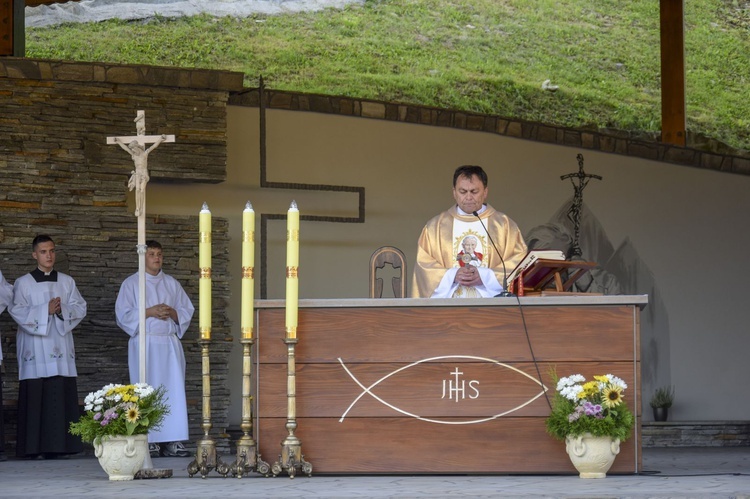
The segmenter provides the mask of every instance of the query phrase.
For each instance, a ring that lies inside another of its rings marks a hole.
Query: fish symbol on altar
[[[430,423],[454,425],[475,424],[486,422],[521,411],[545,394],[549,390],[540,380],[517,367],[488,358],[466,355],[448,355],[421,359],[383,374],[381,366],[358,366],[350,368],[339,356],[338,362],[349,377],[362,390],[342,413],[339,422],[343,423],[347,417],[356,417],[356,407],[365,403],[366,396],[397,413]]]

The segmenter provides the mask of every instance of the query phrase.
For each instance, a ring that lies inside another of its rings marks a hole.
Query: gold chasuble
[[[479,221],[474,215],[461,213],[456,205],[427,222],[419,238],[417,258],[411,290],[411,297],[468,297],[493,296],[501,291],[504,277],[502,262]],[[509,274],[527,253],[527,248],[518,226],[506,215],[486,204],[479,216],[492,237],[505,262],[505,269]],[[457,269],[470,264],[479,269],[484,286],[470,287],[459,286],[453,283]]]

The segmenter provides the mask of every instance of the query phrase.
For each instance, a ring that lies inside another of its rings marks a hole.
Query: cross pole
[[[138,110],[135,120],[136,126],[136,136],[107,137],[107,145],[116,144],[130,154],[134,162],[135,168],[132,172],[128,184],[130,191],[135,189],[136,205],[135,216],[137,217],[138,229],[138,241],[137,250],[139,258],[139,382],[146,383],[146,327],[145,306],[146,302],[145,291],[145,268],[146,240],[145,236],[146,186],[149,180],[147,165],[148,154],[156,148],[163,142],[175,142],[175,135],[145,135],[145,114],[144,110]]]

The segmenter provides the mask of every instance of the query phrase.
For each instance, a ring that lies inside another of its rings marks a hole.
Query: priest
[[[18,325],[17,334],[17,357],[19,373],[18,420],[16,455],[21,458],[58,458],[81,452],[83,447],[80,439],[68,433],[69,424],[78,420],[80,413],[78,402],[76,359],[72,331],[86,315],[87,304],[78,291],[73,278],[54,269],[56,250],[54,241],[47,235],[37,235],[32,242],[32,257],[37,261],[37,268],[30,273],[16,279],[9,313]]]
[[[455,298],[492,297],[502,292],[505,273],[510,273],[526,254],[527,248],[520,230],[513,220],[485,203],[488,193],[488,176],[480,166],[464,165],[455,170],[453,178],[453,195],[456,205],[428,221],[419,238],[416,264],[411,291],[412,297]]]
[[[147,337],[146,382],[155,387],[164,386],[170,411],[160,429],[148,433],[149,451],[154,458],[160,455],[183,457],[190,455],[181,442],[189,439],[185,381],[186,362],[181,341],[190,324],[194,311],[194,306],[178,281],[162,271],[163,257],[161,244],[155,240],[146,241],[145,267],[146,287],[146,323]],[[139,303],[138,294],[139,276],[137,272],[123,281],[115,305],[117,325],[130,336],[128,353],[130,378],[132,383],[139,382]]]

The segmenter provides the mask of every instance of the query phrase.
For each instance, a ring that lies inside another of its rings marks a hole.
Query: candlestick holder
[[[236,446],[236,459],[230,469],[233,475],[238,478],[255,471],[266,476],[270,476],[270,467],[268,463],[262,460],[255,441],[252,436],[252,410],[253,398],[251,394],[251,374],[252,368],[251,351],[254,340],[250,338],[243,338],[239,341],[243,346],[243,372],[242,395],[242,418],[240,426],[244,435],[238,439]]]
[[[201,345],[202,359],[202,428],[204,432],[203,438],[197,442],[196,458],[186,467],[190,478],[199,472],[204,480],[210,472],[215,469],[222,476],[226,477],[230,470],[228,465],[227,465],[217,458],[216,449],[216,442],[211,438],[209,433],[212,427],[211,418],[211,383],[209,349],[211,339],[203,339],[198,340]]]
[[[288,365],[287,376],[287,419],[286,428],[289,435],[281,442],[282,450],[278,461],[273,464],[271,471],[274,477],[285,471],[292,480],[296,475],[298,469],[308,476],[312,475],[312,464],[304,460],[304,456],[302,453],[301,442],[294,433],[297,427],[296,412],[296,379],[295,348],[297,341],[296,337],[291,337],[287,331],[287,336],[284,341],[287,346]]]

